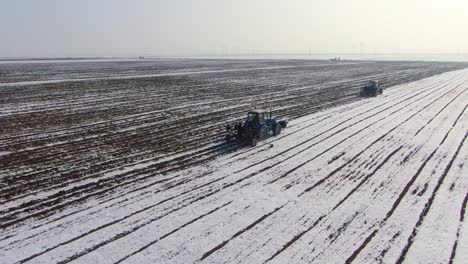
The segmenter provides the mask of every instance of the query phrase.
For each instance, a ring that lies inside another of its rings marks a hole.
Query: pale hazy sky
[[[37,56],[104,56],[157,55],[282,53],[358,53],[362,47],[367,53],[399,53],[403,52],[434,53],[447,53],[468,52],[468,0],[230,0],[34,0],[0,0],[0,57]]]

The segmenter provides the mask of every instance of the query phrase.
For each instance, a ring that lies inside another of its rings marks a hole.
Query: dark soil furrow
[[[445,179],[460,151],[468,135],[468,132],[466,132],[464,137],[457,149],[455,153],[447,165],[443,173],[439,178],[435,187],[430,197],[426,203],[421,213],[420,214],[417,222],[413,228],[411,235],[408,238],[407,242],[402,251],[396,263],[402,263],[404,260],[418,232],[418,227],[421,225],[430,209],[440,187],[443,183]]]
[[[281,206],[276,208],[272,211],[267,214],[264,215],[243,229],[238,231],[232,236],[228,240],[224,241],[205,253],[203,255],[200,259],[200,261],[203,260],[222,248],[232,240],[253,228],[267,218],[284,207],[287,203]]]

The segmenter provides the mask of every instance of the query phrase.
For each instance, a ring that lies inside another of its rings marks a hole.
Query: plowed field
[[[468,109],[468,72],[466,64],[410,62],[241,61],[205,60],[157,60],[140,62],[127,62],[44,64],[0,64],[0,263],[30,262],[35,263],[193,263],[267,263],[376,263],[464,263],[468,257],[468,225],[466,219],[466,206],[468,199]],[[242,118],[248,109],[272,107],[277,117],[290,119],[289,126],[279,136],[270,138],[253,148],[223,141],[225,124]],[[383,95],[375,98],[360,98],[358,92],[368,79],[379,79],[386,88]]]

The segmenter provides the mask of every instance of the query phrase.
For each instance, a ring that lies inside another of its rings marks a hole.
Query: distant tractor
[[[226,126],[227,133],[226,138],[227,141],[237,140],[241,142],[246,142],[252,146],[256,146],[257,142],[265,139],[272,135],[276,136],[280,134],[282,129],[286,127],[288,122],[286,120],[278,121],[272,115],[272,111],[256,110],[252,110],[248,112],[247,117],[244,121],[239,122],[233,126],[229,125]]]
[[[367,85],[363,87],[360,93],[361,96],[374,96],[374,97],[383,93],[383,89],[379,81],[369,80],[371,81],[368,81]]]

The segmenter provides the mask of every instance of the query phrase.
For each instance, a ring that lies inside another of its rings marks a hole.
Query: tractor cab
[[[370,89],[371,88],[379,87],[379,81],[369,80],[367,85]]]
[[[264,110],[253,110],[248,112],[247,117],[245,123],[245,127],[252,127],[259,128],[264,125],[270,125],[270,123],[274,123],[274,117],[272,117],[272,113]]]
[[[264,119],[264,115],[256,111],[250,111],[252,112],[248,112],[247,119],[246,121],[251,123],[254,124],[258,124],[263,123]]]

